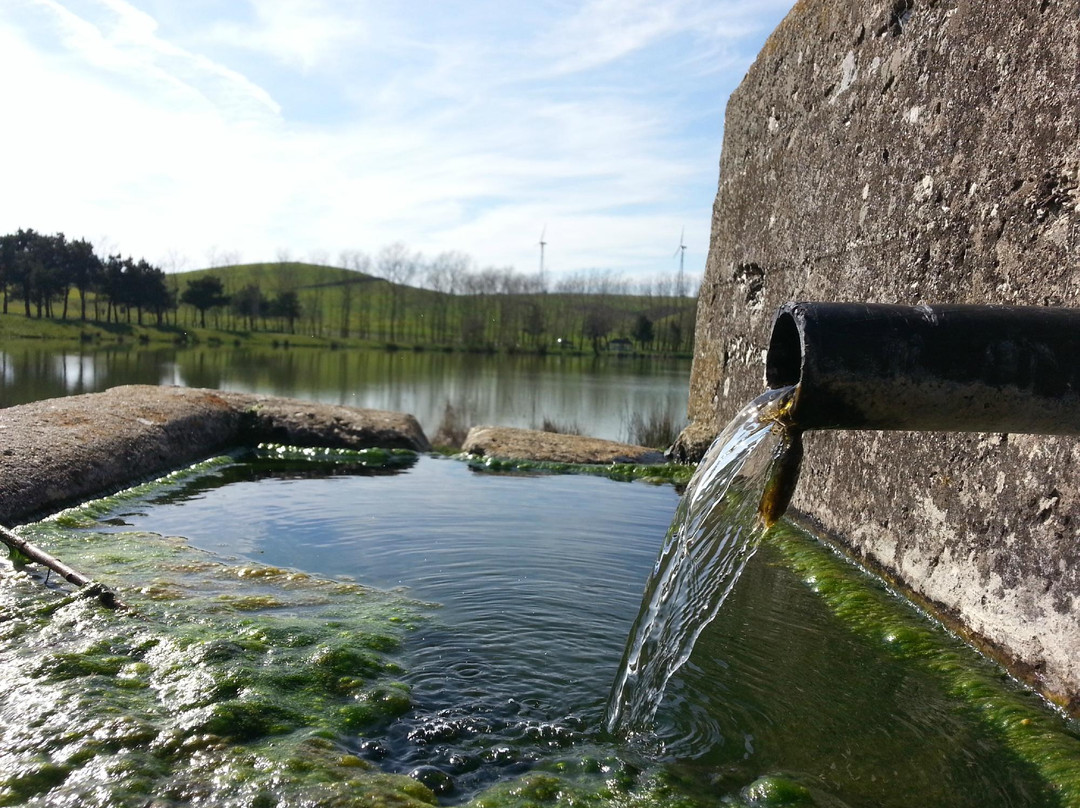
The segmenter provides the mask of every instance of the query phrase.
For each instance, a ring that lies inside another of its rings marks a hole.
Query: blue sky
[[[549,278],[589,269],[610,270],[629,279],[675,271],[680,234],[685,228],[686,270],[699,275],[704,265],[720,153],[724,106],[765,40],[792,5],[792,0],[540,0],[531,3],[329,0],[0,0],[0,72],[5,114],[0,136],[5,162],[0,200],[0,233],[24,227],[92,240],[100,251],[123,251],[173,269],[199,268],[217,260],[268,261],[283,257],[336,261],[344,250],[372,253],[395,241],[430,256],[452,249],[470,254],[478,264],[536,272],[542,230]]]

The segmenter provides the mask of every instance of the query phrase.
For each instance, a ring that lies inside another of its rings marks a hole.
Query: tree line
[[[54,318],[69,319],[69,302],[74,290],[79,304],[79,319],[100,322],[132,322],[132,312],[138,325],[144,325],[144,313],[152,316],[158,326],[165,325],[171,313],[175,324],[179,304],[190,305],[202,314],[203,326],[207,308],[229,303],[226,296],[213,297],[214,284],[196,283],[181,293],[170,283],[164,270],[145,261],[121,254],[97,255],[92,245],[84,239],[68,240],[62,232],[51,235],[21,229],[14,233],[0,236],[0,288],[3,296],[2,311],[7,315],[13,299],[21,302],[26,316]],[[294,294],[280,303],[285,316],[293,312],[296,303]]]
[[[608,271],[587,271],[563,277],[550,287],[540,274],[522,274],[511,268],[478,268],[466,253],[445,252],[429,260],[399,243],[388,246],[373,257],[359,251],[342,252],[335,268],[324,255],[319,266],[291,261],[286,256],[274,263],[238,265],[170,275],[145,260],[115,254],[99,257],[87,241],[21,230],[0,238],[0,280],[4,313],[21,302],[25,316],[70,318],[69,301],[77,298],[80,320],[143,323],[145,313],[159,325],[200,326],[231,330],[297,332],[328,338],[358,338],[390,345],[430,345],[485,350],[545,350],[561,346],[597,352],[609,347],[680,352],[691,351],[695,299],[681,275],[631,283]]]
[[[446,252],[429,259],[401,244],[392,244],[373,256],[357,251],[342,252],[333,268],[325,254],[316,258],[320,266],[292,262],[286,254],[278,262],[221,267],[196,273],[197,278],[214,278],[215,294],[230,300],[209,310],[218,327],[256,329],[267,312],[268,291],[297,290],[300,296],[288,328],[332,338],[357,338],[399,347],[428,346],[487,351],[544,351],[556,349],[599,352],[610,349],[688,354],[692,349],[696,296],[690,295],[691,283],[671,274],[628,282],[612,271],[587,270],[564,276],[549,286],[540,274],[521,273],[511,267],[478,267],[466,253]]]
[[[70,241],[62,234],[48,235],[21,229],[17,233],[0,236],[0,287],[3,293],[3,313],[8,313],[12,299],[21,300],[26,317],[55,317],[59,305],[61,319],[68,319],[71,290],[77,291],[80,309],[79,317],[84,320],[88,318],[87,305],[92,305],[91,313],[94,320],[118,321],[122,310],[129,319],[132,308],[137,312],[138,323],[142,324],[144,311],[152,313],[160,324],[168,310],[175,308],[175,299],[165,283],[165,272],[143,260],[112,254],[103,259],[96,254],[91,244],[83,239]]]

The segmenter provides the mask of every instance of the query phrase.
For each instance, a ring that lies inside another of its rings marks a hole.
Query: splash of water
[[[762,532],[783,513],[793,489],[802,452],[798,432],[784,425],[796,388],[771,389],[747,405],[714,441],[685,492],[649,580],[608,705],[607,731],[629,735],[649,730],[672,676],[686,663],[700,634],[716,615],[755,549]]]

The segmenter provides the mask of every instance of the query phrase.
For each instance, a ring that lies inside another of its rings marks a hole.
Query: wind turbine
[[[542,291],[544,288],[544,254],[546,243],[545,239],[546,229],[546,224],[542,230],[539,241],[540,251],[539,276],[539,283]]]
[[[680,237],[679,246],[673,255],[679,255],[679,270],[677,278],[676,295],[680,297],[684,295],[684,263],[686,246],[684,242],[685,228],[683,228]]]

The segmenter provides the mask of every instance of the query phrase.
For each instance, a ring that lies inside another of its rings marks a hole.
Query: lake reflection
[[[79,350],[29,342],[8,344],[0,353],[0,407],[47,398],[99,391],[122,384],[170,384],[279,395],[345,405],[408,412],[416,416],[429,436],[433,436],[449,402],[468,424],[493,424],[531,428],[540,426],[546,419],[596,437],[628,440],[630,415],[664,414],[680,427],[685,422],[690,361],[604,356],[491,356],[427,352],[301,348],[257,349],[220,347],[170,348],[115,347]]]

